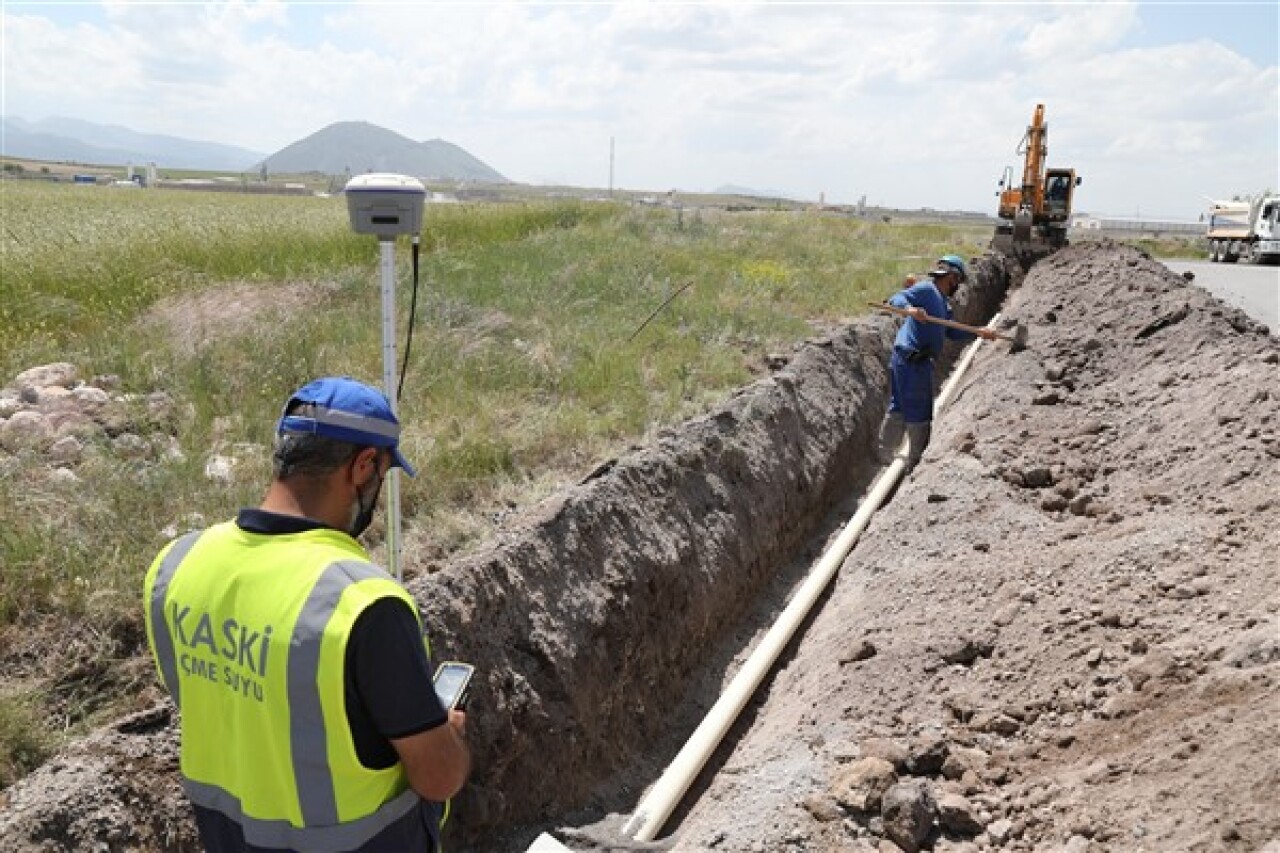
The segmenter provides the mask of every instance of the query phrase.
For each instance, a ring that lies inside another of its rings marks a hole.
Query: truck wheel
[[[1210,240],[1209,249],[1209,261],[1213,263],[1219,262],[1221,258],[1221,250],[1220,241],[1216,240]]]

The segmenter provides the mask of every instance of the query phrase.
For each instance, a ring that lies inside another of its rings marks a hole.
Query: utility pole
[[[611,135],[610,140],[609,165],[609,181],[608,185],[610,198],[614,197],[614,174],[615,152],[615,139]]]

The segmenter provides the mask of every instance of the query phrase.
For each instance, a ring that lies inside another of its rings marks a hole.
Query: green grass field
[[[0,648],[0,787],[21,775],[70,734],[150,700],[152,679],[141,633],[139,587],[146,566],[174,528],[220,520],[257,501],[266,482],[272,426],[287,393],[318,374],[348,374],[381,385],[381,338],[377,241],[350,232],[342,198],[260,196],[3,181],[0,256],[0,385],[36,364],[71,361],[83,377],[116,374],[122,393],[170,395],[171,412],[152,427],[177,449],[160,457],[132,458],[105,439],[88,448],[73,481],[57,476],[38,448],[0,450]],[[649,433],[706,410],[763,371],[764,356],[864,313],[865,301],[885,296],[943,251],[980,255],[990,235],[985,228],[885,224],[817,213],[696,211],[575,201],[428,206],[422,238],[421,285],[412,350],[401,406],[406,452],[421,474],[403,482],[407,570],[419,571],[491,534],[494,516],[550,494]],[[409,307],[409,244],[398,244],[401,345]],[[205,478],[204,466],[214,452],[242,460],[229,484]],[[204,325],[184,323],[203,311]]]

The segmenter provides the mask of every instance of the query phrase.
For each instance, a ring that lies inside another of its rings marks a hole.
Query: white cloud
[[[1047,104],[1051,165],[1075,165],[1085,176],[1080,203],[1101,210],[1130,210],[1139,196],[1146,211],[1195,216],[1202,193],[1221,194],[1277,185],[1277,73],[1208,38],[1140,49],[1129,40],[1141,29],[1137,4],[997,5],[588,4],[458,3],[296,6],[278,2],[148,6],[116,2],[93,24],[69,24],[35,4],[4,11],[4,110],[31,119],[57,113],[272,152],[336,120],[369,120],[416,139],[439,137],[457,143],[515,180],[602,185],[607,181],[609,137],[617,138],[617,185],[641,189],[707,189],[726,183],[783,189],[800,195],[913,206],[992,208],[996,181],[1004,165],[1020,166],[1013,151],[1038,101]]]
[[[1030,64],[1061,64],[1090,57],[1113,47],[1121,42],[1125,34],[1133,31],[1138,25],[1137,5],[1132,3],[1120,2],[1104,4],[1091,3],[1060,7],[1053,17],[1032,23],[1019,49],[1025,61]]]

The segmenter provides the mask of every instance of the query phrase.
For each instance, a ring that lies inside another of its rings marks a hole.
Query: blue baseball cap
[[[948,254],[939,258],[931,275],[944,275],[954,271],[957,275],[959,284],[967,281],[967,268],[962,258],[955,254]]]
[[[358,445],[390,449],[394,465],[412,477],[416,475],[415,469],[405,460],[398,447],[400,425],[386,396],[380,391],[350,377],[324,377],[306,384],[291,396],[277,425],[277,435],[292,434],[314,434]],[[312,416],[289,414],[290,408],[299,403],[315,406]]]

